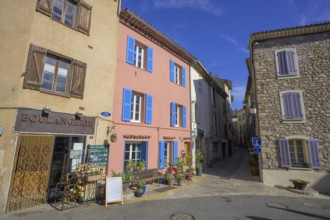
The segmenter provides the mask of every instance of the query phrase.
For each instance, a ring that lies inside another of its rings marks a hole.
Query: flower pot
[[[144,193],[143,191],[141,192],[135,191],[135,193],[134,193],[136,197],[142,197]]]
[[[178,186],[181,186],[179,187],[183,186],[183,180],[178,180],[177,183],[178,181]]]
[[[202,168],[196,168],[196,176],[201,176],[202,174]]]
[[[126,192],[130,185],[130,181],[125,181],[127,182],[123,182],[123,192]]]
[[[308,181],[302,182],[292,181],[293,184],[295,189],[297,189],[302,190],[306,188],[306,187],[309,182],[306,182]]]

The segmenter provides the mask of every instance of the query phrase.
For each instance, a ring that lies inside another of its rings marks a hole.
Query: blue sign
[[[260,154],[262,151],[260,147],[256,146],[257,147],[253,147],[253,151],[257,154]]]
[[[110,117],[111,115],[111,113],[109,112],[101,112],[101,115],[105,117]]]
[[[252,145],[255,146],[261,146],[262,145],[261,140],[261,138],[259,137],[252,137]]]

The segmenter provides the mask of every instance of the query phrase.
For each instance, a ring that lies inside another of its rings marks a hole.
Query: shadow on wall
[[[330,196],[330,175],[328,172],[328,174],[323,177],[323,178],[316,182],[311,185],[311,187],[321,193],[329,194]]]

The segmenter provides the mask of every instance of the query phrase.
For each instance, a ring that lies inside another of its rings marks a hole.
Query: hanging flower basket
[[[117,134],[111,134],[110,139],[110,141],[114,143],[115,142],[117,141]]]
[[[305,189],[307,185],[309,182],[304,180],[298,179],[291,179],[293,180],[289,180],[293,183],[295,189],[299,189],[301,190]]]

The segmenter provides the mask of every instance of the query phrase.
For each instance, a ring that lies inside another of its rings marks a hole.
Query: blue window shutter
[[[317,140],[313,139],[309,139],[308,142],[309,155],[310,157],[311,167],[314,169],[319,169],[321,168],[320,161],[318,146],[318,144]]]
[[[286,57],[286,51],[281,51],[277,53],[278,68],[279,72],[278,72],[280,75],[284,75],[288,74],[288,71]]]
[[[143,161],[144,159],[145,163],[145,169],[148,169],[148,142],[142,142],[141,147],[141,161]]]
[[[173,147],[173,158],[174,164],[177,164],[178,162],[178,141],[174,141],[173,144],[174,144]]]
[[[170,60],[170,81],[173,82],[174,82],[174,61],[172,60]]]
[[[293,118],[298,119],[303,118],[302,110],[302,106],[301,103],[302,105],[300,94],[299,92],[291,92],[291,98],[292,110],[292,114]]]
[[[186,85],[186,71],[185,67],[182,67],[182,86],[185,87]]]
[[[125,169],[125,164],[126,166],[125,161],[125,154],[126,146],[126,142],[124,142],[124,149],[123,147],[124,151],[123,162],[123,167],[122,172],[123,172],[127,171]]]
[[[147,53],[147,58],[148,56],[147,61],[147,71],[151,73],[152,71],[153,73],[153,48],[149,47],[148,46]]]
[[[173,128],[176,124],[176,103],[172,102],[171,105],[171,125]]]
[[[291,92],[286,92],[288,93],[283,93],[282,96],[283,100],[284,116],[286,119],[290,119],[293,118],[292,111],[291,96]]]
[[[187,120],[186,113],[186,106],[183,106],[182,109],[182,118],[183,116],[182,121],[183,125],[182,123],[183,128],[186,128],[186,122],[187,124],[186,118]]]
[[[153,100],[151,95],[147,94],[146,97],[146,118],[145,122],[148,124],[151,124],[152,122],[152,109],[153,103],[152,105]]]
[[[127,47],[126,62],[130,64],[134,64],[135,48],[135,39],[133,37],[129,36],[128,35],[127,43]]]
[[[290,50],[291,51],[285,51],[286,53],[286,57],[287,73],[290,74],[294,73],[296,72],[295,61],[294,57],[295,55],[294,51]]]
[[[288,139],[279,139],[280,153],[280,157],[282,167],[291,167],[291,161],[289,147],[289,143]]]
[[[125,121],[130,121],[131,113],[131,104],[132,94],[132,90],[125,88],[124,87],[123,94],[123,98],[122,115],[122,120]]]
[[[159,167],[160,169],[164,168],[165,163],[164,162],[165,158],[164,160],[164,156],[165,142],[164,141],[160,141],[159,144]]]

